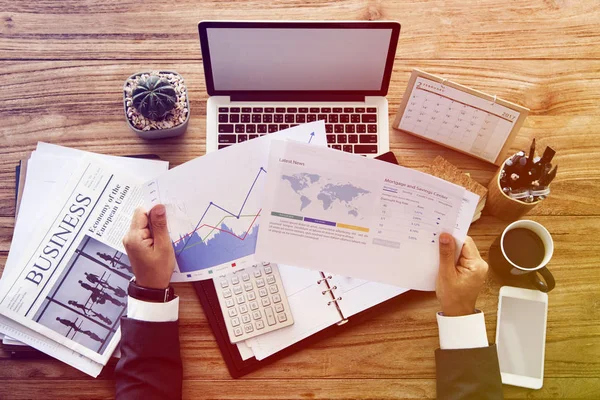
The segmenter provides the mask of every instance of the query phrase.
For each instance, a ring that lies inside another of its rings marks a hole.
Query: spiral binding
[[[342,297],[340,296],[338,297],[333,300],[328,302],[327,304],[328,306],[334,303],[338,303],[337,302],[342,300]]]
[[[329,306],[333,304],[335,304],[340,315],[343,319],[343,316],[339,307],[338,302],[342,300],[342,296],[339,296],[333,300],[327,302],[327,306]],[[333,291],[337,289],[338,289],[337,285],[331,286],[328,283],[327,286],[328,288],[322,291],[322,295],[331,294],[333,298]],[[329,280],[333,278],[332,277],[331,275],[328,276],[318,280],[316,284],[321,284],[321,283]],[[349,321],[346,319],[344,319],[337,323],[338,326],[345,324]]]
[[[338,286],[334,286],[330,288],[323,291],[322,290],[322,295],[324,295],[328,292],[330,292],[338,288],[336,287]]]
[[[326,295],[327,293],[332,292],[337,289],[337,286],[333,286],[322,291],[322,295]],[[318,280],[317,279],[317,284],[321,284],[321,283],[326,281],[332,279],[332,275],[330,275]],[[341,295],[333,300],[330,301],[326,304],[329,306],[332,304],[342,300],[342,299]]]

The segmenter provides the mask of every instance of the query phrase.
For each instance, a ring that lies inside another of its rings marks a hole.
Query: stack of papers
[[[134,186],[168,170],[168,162],[101,155],[40,142],[29,159],[22,163],[19,195],[13,239],[0,284],[0,329],[5,344],[27,344],[60,360],[92,376],[97,376],[114,350],[119,338],[119,318],[126,306],[124,292],[130,271],[124,267],[126,260],[120,243],[123,231],[128,228],[128,216],[136,205],[141,203],[141,195],[135,196]],[[133,177],[125,177],[120,170],[128,171]],[[103,193],[100,184],[107,182],[106,189]],[[114,190],[114,201],[108,201]]]
[[[478,201],[478,196],[461,187],[421,172],[327,148],[323,122],[314,122],[242,143],[190,161],[144,184],[145,209],[161,203],[166,205],[169,229],[177,260],[173,281],[192,281],[211,279],[263,262],[277,262],[294,321],[293,325],[236,344],[243,359],[254,357],[261,360],[331,325],[344,323],[346,318],[411,289],[434,290],[439,261],[438,238],[441,231],[452,233],[461,249]]]
[[[159,192],[159,188],[150,188],[155,178],[168,170],[167,162],[104,156],[41,143],[27,162],[27,170],[10,251],[0,284],[0,330],[9,344],[20,342],[42,351],[92,376],[96,377],[117,348],[120,337],[120,320],[127,310],[127,287],[133,273],[121,240],[129,228],[134,209],[144,205],[143,191],[147,191],[146,210],[151,209]],[[200,176],[213,176],[213,187],[205,187],[201,190],[215,199],[229,195],[241,184],[244,173],[254,167],[253,161],[265,164],[270,142],[276,139],[294,138],[325,145],[325,131],[323,121],[253,140],[251,144],[240,144],[237,152],[223,151],[210,156],[207,170],[179,168],[192,183]],[[243,208],[259,205],[262,195],[261,176],[267,172],[259,166],[257,175],[243,191],[247,192],[236,218],[228,218],[222,223],[237,227],[236,222],[228,219],[248,221]],[[253,254],[258,228],[246,234],[244,246],[236,246],[229,255],[237,259]],[[215,201],[215,207],[209,201],[206,210],[207,218],[213,208],[229,208],[229,204]],[[219,259],[222,248],[209,252],[212,266]],[[183,247],[192,247],[188,237],[180,237]],[[179,267],[173,281],[190,280],[186,275],[182,280]],[[197,205],[203,200],[196,191],[193,196]],[[160,194],[169,196],[168,188],[160,188]],[[171,210],[181,202],[171,201],[168,206]],[[201,233],[203,226],[196,226],[193,231]],[[319,135],[310,130],[319,125]],[[178,219],[170,213],[170,224]],[[252,221],[258,220],[260,212],[254,214]],[[179,253],[177,243],[174,239],[174,247]]]
[[[126,313],[127,285],[133,271],[121,243],[135,208],[166,204],[168,227],[178,263],[171,281],[178,282],[210,279],[263,262],[278,263],[295,324],[237,344],[243,360],[255,356],[259,361],[333,324],[344,324],[347,318],[410,289],[434,290],[439,258],[437,240],[441,232],[453,233],[460,251],[480,197],[462,187],[421,172],[327,148],[324,122],[318,121],[270,134],[199,157],[169,171],[165,162],[97,155],[43,143],[30,156],[10,252],[0,284],[0,332],[8,336],[7,342],[21,341],[96,377],[116,349],[120,338],[120,318]]]

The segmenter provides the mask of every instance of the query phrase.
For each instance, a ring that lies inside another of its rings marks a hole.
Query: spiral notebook
[[[324,271],[319,272],[280,264],[279,269],[281,277],[292,313],[295,321],[293,325],[247,340],[246,345],[250,347],[256,360],[263,360],[289,346],[333,325],[344,325],[350,317],[407,291],[406,289],[384,284],[331,274]]]

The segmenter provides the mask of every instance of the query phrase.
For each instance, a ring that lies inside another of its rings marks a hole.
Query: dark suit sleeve
[[[503,392],[497,354],[496,344],[488,347],[480,348],[448,350],[436,349],[437,398],[446,400],[463,399],[483,400],[488,399],[503,399]]]
[[[182,395],[182,366],[180,354],[179,333],[178,321],[170,322],[148,322],[131,319],[124,317],[121,323],[121,358],[117,364],[115,371],[116,385],[116,399],[142,399],[146,400],[155,399],[180,399]]]

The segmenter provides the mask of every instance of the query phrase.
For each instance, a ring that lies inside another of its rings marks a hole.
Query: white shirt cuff
[[[179,297],[176,297],[172,300],[165,303],[159,303],[142,301],[129,296],[128,299],[128,310],[127,314],[128,318],[150,322],[169,322],[178,320]]]
[[[489,343],[487,337],[484,315],[482,311],[478,311],[474,314],[464,316],[450,317],[443,316],[441,312],[437,314],[437,320],[439,332],[440,349],[463,349],[488,347]]]

